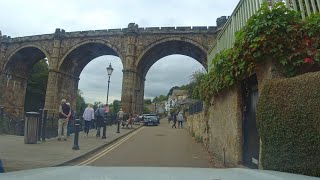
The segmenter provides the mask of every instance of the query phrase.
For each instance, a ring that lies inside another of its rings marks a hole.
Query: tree
[[[93,107],[94,111],[95,110],[100,106],[98,105],[102,104],[100,101],[98,102],[94,102]]]
[[[37,111],[41,108],[44,108],[45,98],[47,85],[48,75],[48,65],[45,58],[36,63],[32,68],[28,78],[25,99],[25,103],[24,105],[25,111]]]
[[[144,106],[143,113],[145,114],[149,114],[150,113],[150,109],[148,107]]]
[[[120,101],[118,100],[114,100],[113,103],[113,112],[115,113],[119,112],[120,108]]]
[[[144,99],[144,104],[152,104],[152,103],[151,99]]]
[[[159,102],[159,99],[157,95],[155,98],[154,96],[154,100],[153,98],[152,102]]]
[[[189,92],[191,95],[193,99],[201,99],[200,94],[200,85],[201,81],[205,76],[206,72],[203,70],[198,70],[200,71],[196,71],[192,74],[191,81],[189,84],[190,88]]]
[[[167,100],[167,96],[163,95],[161,95],[160,94],[159,99],[160,102],[165,101]]]
[[[163,95],[158,96],[160,97],[156,96],[152,101],[153,102],[159,102],[166,101],[167,100],[167,96]]]
[[[179,86],[175,86],[173,87],[169,90],[169,91],[167,95],[167,99],[170,95],[172,95],[173,90],[178,89],[179,89]]]
[[[83,94],[80,89],[78,89],[77,94],[76,109],[76,113],[79,114],[83,113],[86,107],[87,107],[86,104],[86,103],[82,95],[83,95]]]

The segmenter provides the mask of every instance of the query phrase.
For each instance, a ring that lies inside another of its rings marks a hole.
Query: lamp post
[[[108,84],[107,95],[107,99],[106,103],[108,106],[108,98],[109,92],[110,78],[112,73],[114,69],[112,68],[111,63],[110,63],[109,67],[105,68],[107,69],[108,77]],[[106,139],[106,117],[104,120],[103,132],[102,139]]]

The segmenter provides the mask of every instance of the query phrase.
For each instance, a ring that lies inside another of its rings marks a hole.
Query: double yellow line
[[[117,147],[130,138],[136,134],[143,129],[145,128],[143,127],[141,127],[141,128],[132,133],[127,136],[126,136],[114,144],[102,151],[92,157],[91,157],[84,161],[76,165],[78,166],[82,166],[87,165],[95,161],[108,153]]]

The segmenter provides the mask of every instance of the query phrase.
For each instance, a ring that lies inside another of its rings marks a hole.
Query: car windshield
[[[96,167],[112,170],[130,178],[131,172],[140,173],[150,180],[146,172],[161,172],[160,178],[167,178],[166,170],[177,169],[188,178],[190,173],[198,174],[217,169],[224,169],[218,172],[235,173],[239,167],[241,175],[246,172],[282,172],[320,178],[320,0],[314,0],[174,0],[96,1],[62,0],[49,1],[31,0],[26,1],[12,0],[1,0],[0,8],[0,175],[20,172],[43,175],[58,174],[64,167],[68,173],[81,170],[95,172]],[[122,172],[120,167],[129,168],[133,171]],[[223,177],[210,176],[210,179],[228,179]],[[137,171],[133,167],[150,168]],[[163,166],[163,172],[154,170]],[[54,173],[49,172],[54,169],[58,170]]]

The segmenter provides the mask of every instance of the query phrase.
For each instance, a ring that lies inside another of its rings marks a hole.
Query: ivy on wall
[[[213,59],[208,71],[200,81],[200,87],[192,94],[199,97],[204,101],[209,102],[213,95],[225,88],[231,87],[239,81],[250,75],[253,71],[256,64],[271,59],[275,61],[284,76],[291,77],[303,73],[306,68],[320,68],[320,14],[315,14],[303,20],[301,19],[299,13],[286,7],[284,3],[280,2],[271,8],[264,2],[256,14],[251,17],[243,28],[235,34],[235,40],[233,48],[225,50],[217,54]]]

